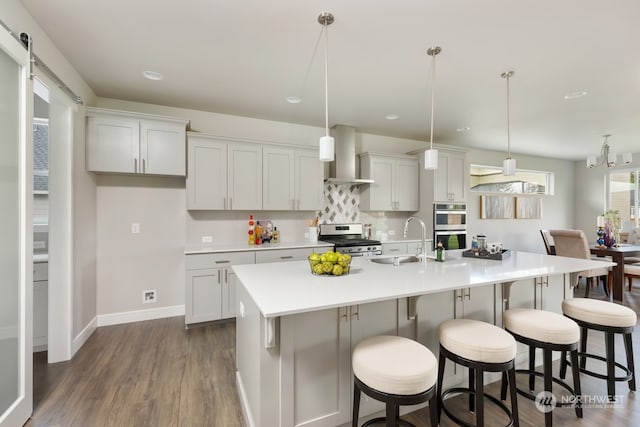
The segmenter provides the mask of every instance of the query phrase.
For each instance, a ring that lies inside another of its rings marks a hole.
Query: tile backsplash
[[[325,183],[324,188],[324,207],[319,213],[319,223],[356,223],[360,222],[360,212],[359,207],[360,195],[359,186],[351,184],[343,184]]]

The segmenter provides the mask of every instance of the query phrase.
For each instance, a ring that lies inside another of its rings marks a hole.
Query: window
[[[626,170],[616,170],[607,172],[607,193],[608,195],[607,208],[619,211],[623,226],[625,230],[625,222],[633,224],[637,226],[638,222],[639,202],[638,204],[639,181],[640,169],[628,169]]]
[[[33,190],[35,194],[44,194],[48,193],[48,177],[49,173],[48,168],[49,140],[49,128],[47,119],[42,119],[34,118],[33,127]]]
[[[517,194],[546,195],[552,195],[554,191],[553,186],[554,179],[554,174],[550,172],[524,170],[518,169],[515,175],[511,176],[503,176],[501,167],[477,165],[472,164],[470,167],[470,188],[472,192],[502,193]]]

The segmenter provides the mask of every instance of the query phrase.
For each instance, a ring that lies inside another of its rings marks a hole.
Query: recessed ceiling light
[[[459,132],[466,132],[470,130],[470,127],[459,127],[461,128],[456,128],[456,131]]]
[[[148,71],[143,71],[142,74],[147,79],[156,81],[163,80],[163,75],[157,72],[146,70]]]
[[[576,92],[569,93],[563,96],[565,100],[570,100],[579,98],[587,95],[587,92],[585,91],[578,91]]]
[[[395,120],[399,118],[399,116],[398,114],[391,113],[389,114],[388,114],[384,117],[388,120]]]
[[[291,104],[297,104],[302,102],[302,100],[300,97],[296,96],[288,96],[286,99],[287,102]]]

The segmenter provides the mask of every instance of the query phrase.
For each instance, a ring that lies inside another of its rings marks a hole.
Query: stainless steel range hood
[[[330,163],[329,178],[325,182],[340,184],[370,184],[374,182],[373,180],[356,178],[356,163],[357,159],[355,149],[355,128],[343,125],[337,125],[332,128],[332,134],[335,139],[335,161]]]

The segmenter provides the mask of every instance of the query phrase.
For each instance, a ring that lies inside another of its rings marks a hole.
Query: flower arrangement
[[[615,244],[620,242],[621,218],[618,210],[608,209],[610,210],[605,211],[603,215],[605,219],[605,236],[605,240],[609,240],[606,235],[610,235],[610,238],[613,240],[611,246]]]

